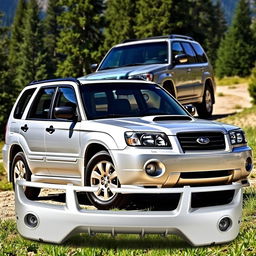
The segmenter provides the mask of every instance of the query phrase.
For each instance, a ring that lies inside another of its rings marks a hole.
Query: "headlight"
[[[229,131],[229,135],[231,144],[234,145],[243,144],[247,143],[247,141],[245,137],[245,134],[242,129],[239,129],[235,130]]]
[[[158,133],[140,132],[125,132],[125,138],[127,145],[131,146],[148,147],[171,147],[171,145],[166,134],[162,133]]]
[[[144,73],[142,74],[138,74],[129,76],[128,79],[136,79],[148,81],[153,81],[153,74],[151,73]]]

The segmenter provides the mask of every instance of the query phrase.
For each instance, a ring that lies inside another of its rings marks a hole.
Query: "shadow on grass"
[[[212,120],[212,121],[224,118],[230,116],[232,116],[238,113],[236,112],[231,112],[233,113],[223,114],[219,114],[213,115],[207,120]]]
[[[122,234],[115,237],[111,237],[110,235],[104,234],[98,234],[92,237],[88,235],[82,234],[83,235],[78,235],[71,237],[68,241],[64,243],[64,246],[81,247],[97,248],[106,249],[170,249],[189,248],[193,248],[191,245],[177,236],[173,235],[166,237],[162,237],[159,235],[146,235],[146,237],[142,238],[138,235],[126,235]]]

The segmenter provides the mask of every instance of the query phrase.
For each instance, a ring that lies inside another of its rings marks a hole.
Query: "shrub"
[[[252,71],[249,84],[249,92],[253,100],[252,101],[253,104],[256,105],[256,65],[252,70]]]

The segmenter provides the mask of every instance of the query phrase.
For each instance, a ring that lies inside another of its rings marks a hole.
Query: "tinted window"
[[[155,115],[186,115],[186,113],[176,102],[176,101],[163,90],[158,87],[153,85],[135,84],[122,84],[114,83],[112,84],[97,84],[82,86],[81,88],[81,92],[88,119],[110,118],[117,117],[125,117]]]
[[[59,88],[56,99],[55,106],[55,107],[68,106],[72,107],[74,109],[74,113],[76,111],[77,103],[77,102],[74,90],[72,88],[68,87],[62,87],[64,88]],[[53,118],[55,118],[54,115]]]
[[[16,107],[14,111],[14,118],[19,119],[21,119],[22,116],[29,101],[31,97],[36,89],[35,88],[33,89],[29,89],[25,91],[24,92],[18,102]]]
[[[146,43],[133,45],[129,45],[120,47],[116,47],[111,50],[103,62],[99,69],[101,70],[120,67],[138,65],[154,64],[163,63],[168,63],[168,46],[166,42],[158,42],[156,43]]]
[[[188,63],[195,63],[197,62],[196,57],[196,55],[192,47],[189,43],[186,43],[182,42],[182,47],[183,45],[186,54],[188,58]]]
[[[192,45],[197,55],[198,62],[203,63],[207,62],[207,59],[205,54],[202,48],[199,44],[193,43]]]
[[[42,88],[39,92],[32,105],[32,107],[30,113],[28,117],[31,118],[41,119],[45,119],[49,118],[51,102],[55,91],[55,88]]]
[[[173,42],[172,45],[172,54],[173,60],[176,55],[185,54],[185,53],[180,43],[178,42]]]

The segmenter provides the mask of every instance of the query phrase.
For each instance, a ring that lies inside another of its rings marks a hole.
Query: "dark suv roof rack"
[[[126,43],[136,41],[146,40],[157,39],[174,39],[176,38],[190,40],[194,40],[193,38],[188,36],[175,34],[170,34],[172,35],[157,36],[151,37],[140,39],[128,39],[123,41],[122,43]]]
[[[31,85],[39,84],[43,83],[56,82],[67,81],[74,82],[80,85],[80,81],[78,79],[70,77],[66,78],[60,78],[56,79],[42,80],[36,80],[29,83],[28,86]]]

